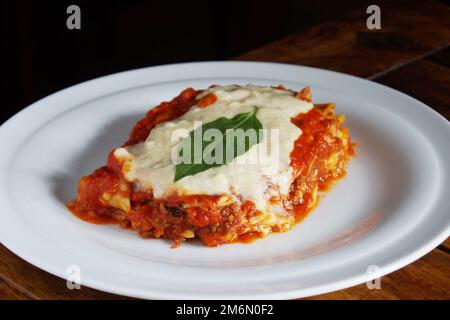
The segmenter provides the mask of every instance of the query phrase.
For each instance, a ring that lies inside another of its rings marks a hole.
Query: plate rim
[[[409,99],[415,104],[425,108],[430,115],[437,116],[438,121],[445,121],[450,130],[450,125],[447,119],[434,110],[418,100],[403,93],[397,90],[366,79],[339,72],[318,68],[280,63],[266,62],[240,61],[209,61],[205,62],[194,62],[178,63],[141,68],[125,71],[104,76],[79,83],[49,95],[35,102],[22,110],[3,123],[0,128],[0,140],[11,125],[27,115],[32,113],[40,105],[45,104],[48,100],[65,94],[77,88],[85,87],[99,82],[99,80],[116,80],[122,76],[151,69],[155,70],[159,68],[163,69],[168,67],[175,68],[187,66],[213,64],[232,64],[271,65],[275,66],[304,68],[309,70],[330,73],[340,77],[349,77],[368,82],[372,85],[374,85],[393,91],[396,95],[400,95]],[[262,299],[273,298],[298,298],[346,288],[370,280],[370,276],[364,274],[321,286],[316,286],[315,289],[299,289],[276,293],[260,293],[256,296],[251,295],[252,298]],[[430,240],[412,252],[389,264],[380,271],[379,275],[383,276],[401,268],[423,256],[437,246],[450,235],[450,225],[447,225],[440,234],[436,235]],[[157,293],[153,294],[148,292],[143,293],[129,292],[116,288],[112,285],[99,283],[94,279],[84,277],[85,281],[89,287],[113,293],[141,298],[161,299],[174,299],[187,298],[182,294],[162,295]],[[66,280],[66,276],[58,270],[52,268],[34,257],[30,258],[30,254],[25,254],[21,249],[16,247],[0,231],[0,242],[11,251],[19,257],[43,270],[55,275]],[[200,297],[193,297],[196,299],[211,299],[208,296]],[[237,296],[237,299],[248,299],[249,296]],[[104,95],[95,94],[98,99]],[[126,89],[120,90],[111,92],[119,92]],[[132,84],[129,88],[133,88]],[[76,103],[73,107],[77,107]]]

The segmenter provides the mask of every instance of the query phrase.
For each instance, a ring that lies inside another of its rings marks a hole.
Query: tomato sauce
[[[333,181],[345,175],[345,168],[343,167],[347,161],[349,156],[353,154],[353,148],[350,142],[345,148],[341,139],[332,134],[341,128],[342,123],[333,116],[327,116],[326,113],[319,110],[327,105],[322,105],[311,110],[292,119],[292,122],[302,130],[302,134],[294,143],[294,147],[291,153],[291,165],[294,169],[297,177],[291,187],[290,198],[287,205],[293,208],[296,215],[296,221],[299,222],[317,205],[317,191],[325,191],[331,186]],[[331,169],[327,167],[327,162],[333,154],[340,154],[342,158]],[[299,189],[303,191],[301,199],[295,196]]]
[[[143,238],[163,238],[175,240],[175,248],[183,240],[196,236],[209,246],[215,246],[222,243],[239,241],[249,243],[265,235],[258,232],[248,232],[248,219],[260,213],[253,202],[248,200],[239,206],[235,201],[226,206],[219,205],[222,195],[181,195],[174,194],[162,200],[154,199],[151,191],[133,191],[132,185],[123,178],[123,163],[113,155],[113,150],[108,157],[107,165],[96,170],[92,174],[81,179],[78,188],[78,197],[67,206],[78,217],[91,223],[114,223],[137,230]],[[290,156],[295,178],[288,197],[274,199],[270,201],[282,201],[285,209],[295,215],[295,221],[299,223],[317,204],[317,198],[314,192],[326,190],[336,179],[345,174],[344,168],[336,173],[325,166],[331,155],[340,151],[347,159],[353,152],[351,143],[345,149],[341,140],[332,134],[343,124],[334,117],[323,111],[324,106],[317,106],[313,109],[290,120],[302,130],[302,134],[295,142]],[[200,92],[189,87],[170,102],[164,102],[149,111],[144,118],[137,122],[124,146],[132,145],[145,140],[153,128],[159,123],[176,119],[185,113],[196,103],[201,107],[206,107],[218,100],[214,94],[209,94],[198,101],[196,97]],[[130,209],[127,213],[110,205],[104,194],[119,194],[129,201]],[[304,100],[310,99],[310,92],[308,88],[299,92],[296,96]],[[277,232],[282,230],[275,226],[272,231]],[[341,159],[341,165],[346,163],[346,159]],[[276,87],[283,90],[284,86]]]
[[[214,93],[210,93],[198,101],[197,106],[199,106],[201,108],[205,108],[214,103],[217,101],[217,97]]]
[[[148,112],[145,118],[137,122],[130,135],[128,141],[125,142],[124,146],[133,145],[146,139],[153,128],[158,124],[165,121],[169,121],[178,118],[189,110],[192,106],[196,104],[196,96],[201,92],[188,87],[178,96],[169,102],[163,102],[159,105]]]
[[[120,194],[125,198],[129,197],[130,191],[121,189],[119,185],[123,184],[128,186],[129,183],[119,177],[107,167],[101,167],[93,172],[92,174],[81,179],[78,186],[78,198],[68,204],[68,208],[77,216],[81,219],[89,222],[98,224],[113,223],[121,223],[125,218],[124,212],[116,208],[112,208],[104,198],[104,193],[113,194]]]

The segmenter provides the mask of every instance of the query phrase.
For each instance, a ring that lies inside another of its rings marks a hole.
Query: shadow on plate
[[[287,255],[282,255],[270,258],[270,262],[285,262],[294,259],[303,259],[323,253],[351,243],[365,236],[377,228],[381,220],[386,218],[399,207],[411,191],[413,171],[399,142],[394,140],[386,133],[360,118],[352,124],[351,130],[356,133],[357,153],[356,158],[360,157],[364,158],[371,156],[373,165],[365,169],[377,173],[378,179],[366,183],[376,183],[381,184],[377,189],[378,193],[371,196],[379,198],[378,203],[382,203],[384,207],[370,208],[364,208],[367,213],[362,219],[324,242]],[[79,153],[70,165],[69,173],[58,173],[51,177],[53,184],[53,192],[56,197],[64,206],[75,197],[78,182],[81,177],[90,173],[98,167],[105,165],[107,156],[112,149],[122,144],[127,138],[129,133],[137,121],[142,118],[144,114],[136,114],[116,119],[102,128],[96,137],[86,144],[84,151]],[[199,241],[188,241],[183,244],[198,247],[205,246]],[[348,196],[357,197],[359,192],[366,192],[363,187],[355,189],[354,194]],[[295,227],[289,232],[296,232]]]
[[[89,174],[98,167],[105,165],[109,152],[114,148],[120,145],[126,141],[131,130],[139,119],[143,118],[144,114],[139,113],[118,118],[105,126],[99,131],[98,135],[88,142],[86,142],[86,147],[72,162],[68,173],[58,173],[50,177],[53,185],[53,192],[57,199],[65,205],[76,196],[76,191],[78,182],[81,177]]]

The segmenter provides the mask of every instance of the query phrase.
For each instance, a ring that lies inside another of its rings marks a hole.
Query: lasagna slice
[[[161,238],[173,240],[176,246],[186,239],[198,238],[208,246],[241,241],[246,242],[277,232],[287,231],[304,217],[317,203],[321,192],[325,191],[334,181],[345,174],[346,165],[353,152],[353,145],[344,124],[344,116],[335,114],[335,104],[312,104],[309,87],[297,92],[286,89],[282,86],[272,87],[228,85],[211,87],[200,91],[189,88],[169,102],[164,102],[149,111],[144,118],[137,122],[128,139],[122,146],[111,151],[106,165],[80,179],[77,198],[67,206],[80,219],[95,223],[112,223],[136,230],[143,238]],[[232,144],[238,141],[233,134],[240,129],[244,134],[240,147]],[[212,145],[215,149],[208,154],[217,162],[201,158]],[[242,129],[255,129],[254,139]],[[200,130],[200,140],[192,139]]]

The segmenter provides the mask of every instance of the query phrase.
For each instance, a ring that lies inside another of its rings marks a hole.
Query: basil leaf
[[[241,113],[231,118],[222,117],[201,126],[190,132],[189,136],[182,140],[178,154],[179,158],[176,167],[174,181],[175,182],[187,176],[194,175],[214,167],[218,167],[229,163],[235,158],[247,152],[253,145],[258,144],[262,141],[262,124],[256,117],[257,108],[255,106],[253,110],[247,113]]]

